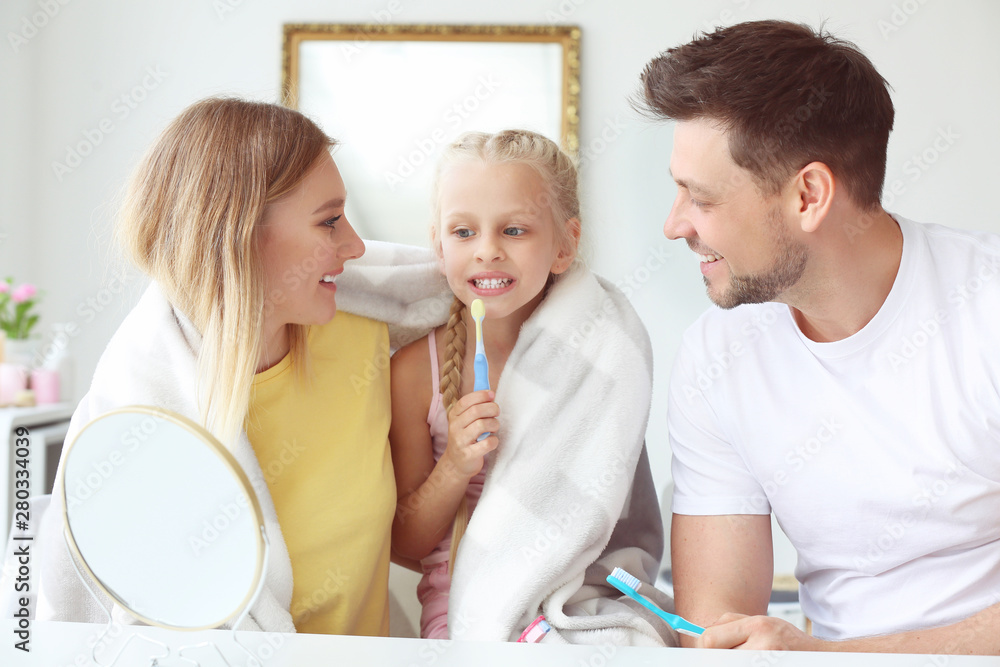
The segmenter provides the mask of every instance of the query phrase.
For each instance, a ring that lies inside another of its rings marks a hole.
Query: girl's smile
[[[517,279],[507,273],[499,271],[490,271],[476,274],[468,281],[471,286],[472,291],[480,297],[486,297],[500,295],[513,290]]]

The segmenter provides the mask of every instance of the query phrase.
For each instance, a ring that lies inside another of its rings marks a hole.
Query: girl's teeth
[[[475,279],[474,282],[475,286],[480,289],[499,289],[507,286],[513,281],[510,279]]]
[[[322,277],[322,282],[325,282],[330,283],[335,282],[335,276],[331,275],[326,275]]]

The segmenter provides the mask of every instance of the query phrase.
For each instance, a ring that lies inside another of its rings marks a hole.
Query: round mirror
[[[100,589],[145,623],[177,629],[201,629],[219,627],[240,613],[252,598],[261,581],[265,550],[262,515],[255,493],[237,461],[210,433],[182,416],[156,408],[137,406],[112,411],[88,423],[68,446],[63,467],[63,502],[68,544]]]

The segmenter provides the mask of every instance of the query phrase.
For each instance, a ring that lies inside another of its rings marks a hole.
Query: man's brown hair
[[[736,164],[750,172],[763,194],[776,194],[794,173],[813,160],[827,164],[855,204],[869,210],[879,206],[885,174],[887,145],[895,114],[886,81],[855,45],[809,27],[783,21],[769,20],[743,23],[715,30],[679,47],[671,48],[650,62],[642,73],[643,99],[637,104],[654,117],[678,120],[708,119],[717,122],[727,132],[730,155]]]

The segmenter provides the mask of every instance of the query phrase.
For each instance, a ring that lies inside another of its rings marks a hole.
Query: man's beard
[[[738,276],[731,272],[728,288],[723,294],[713,295],[708,278],[705,279],[709,297],[719,308],[730,309],[742,304],[764,303],[773,301],[786,290],[796,284],[804,272],[808,259],[808,254],[804,245],[792,240],[782,224],[781,213],[777,208],[768,213],[767,223],[772,232],[772,237],[777,253],[777,258],[770,270],[754,275]]]

